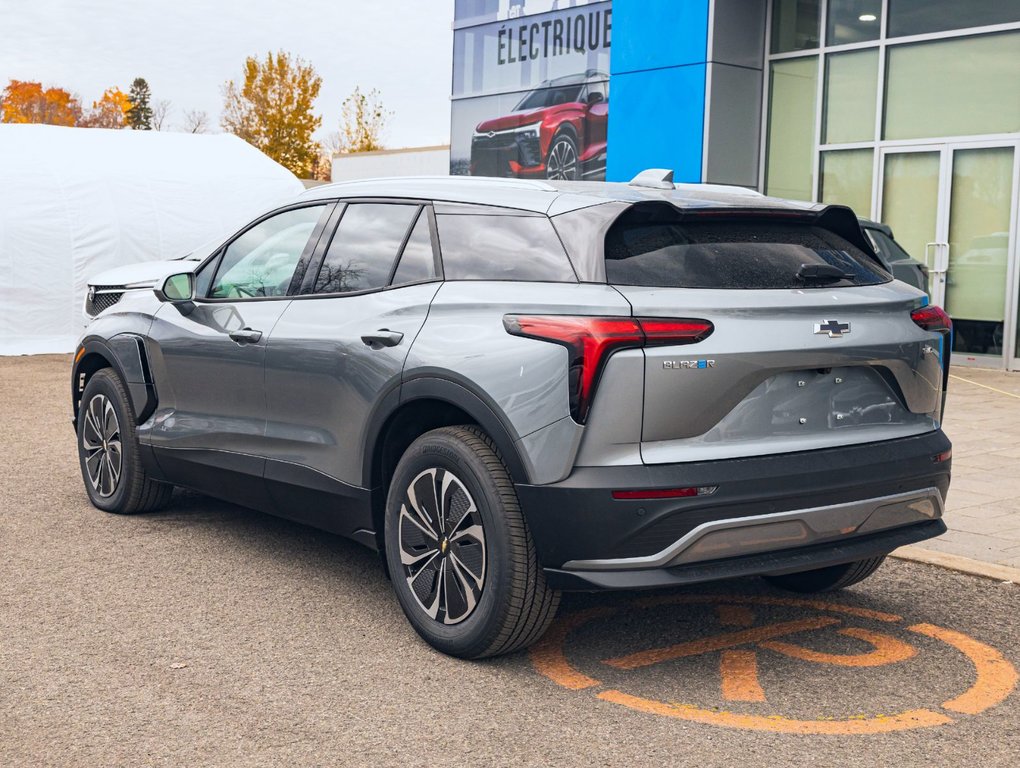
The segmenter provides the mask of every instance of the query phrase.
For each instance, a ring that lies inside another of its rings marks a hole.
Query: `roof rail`
[[[673,178],[673,171],[666,169],[646,169],[635,176],[629,183],[630,186],[645,187],[656,189],[674,189]]]

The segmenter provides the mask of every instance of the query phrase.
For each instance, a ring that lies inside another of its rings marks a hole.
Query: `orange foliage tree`
[[[79,122],[82,112],[78,98],[62,88],[51,87],[44,89],[40,82],[21,81],[11,79],[0,95],[0,122],[9,123],[38,123],[65,126],[74,126]]]
[[[93,103],[91,110],[80,119],[79,125],[83,127],[119,129],[127,126],[127,115],[132,105],[128,95],[121,91],[117,86],[105,90],[100,100]]]

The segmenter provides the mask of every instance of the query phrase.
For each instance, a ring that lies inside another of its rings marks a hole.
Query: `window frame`
[[[335,210],[336,203],[332,200],[309,200],[280,207],[264,214],[246,225],[232,235],[194,270],[196,282],[200,273],[207,268],[213,270],[206,295],[194,297],[196,302],[216,304],[257,301],[269,301],[290,300],[305,275],[327,225]],[[207,293],[212,290],[222,264],[222,258],[229,247],[238,239],[254,228],[276,216],[289,211],[317,206],[323,209],[300,255],[287,292],[280,296],[222,297],[211,297]]]
[[[299,286],[291,286],[293,293],[289,298],[297,300],[333,298],[356,296],[444,281],[435,216],[431,200],[379,197],[353,197],[331,200],[335,207],[328,220]],[[353,204],[378,204],[413,205],[419,209],[406,230],[390,269],[386,286],[343,292],[315,292],[315,285],[330,245],[338,230],[347,207]],[[428,212],[429,226],[435,276],[429,279],[393,285],[392,281],[408,241],[424,210]]]

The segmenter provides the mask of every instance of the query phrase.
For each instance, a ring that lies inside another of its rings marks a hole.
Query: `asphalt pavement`
[[[483,662],[464,662],[438,655],[418,639],[403,617],[375,554],[340,538],[194,494],[178,492],[165,512],[127,518],[91,508],[82,488],[69,421],[67,356],[0,359],[0,636],[0,766],[552,765],[843,766],[1015,766],[1020,763],[1020,627],[1020,587],[915,563],[889,561],[874,577],[843,593],[813,599],[773,590],[755,578],[668,592],[565,596],[554,630],[531,652]]]

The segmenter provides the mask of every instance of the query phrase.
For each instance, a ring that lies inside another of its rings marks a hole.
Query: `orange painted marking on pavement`
[[[723,595],[668,595],[648,597],[633,601],[636,607],[653,607],[670,604],[717,604],[722,603],[756,605],[767,605],[800,608],[810,607],[822,611],[838,613],[889,623],[896,623],[904,620],[901,616],[875,610],[811,599],[774,597],[767,596]]]
[[[679,658],[712,652],[750,643],[757,643],[794,633],[817,629],[840,623],[839,619],[828,617],[818,617],[768,625],[722,634],[712,637],[639,652],[606,660],[602,663],[620,669],[631,670]]]
[[[729,701],[760,702],[766,701],[766,697],[758,679],[757,664],[757,655],[755,651],[747,650],[723,650],[720,664],[722,697]]]
[[[754,612],[748,607],[744,605],[732,605],[722,604],[717,606],[717,611],[720,621],[723,625],[732,626],[751,627],[754,622]]]
[[[927,709],[910,710],[895,715],[845,720],[824,720],[806,721],[789,719],[781,716],[764,716],[709,710],[687,705],[670,704],[634,696],[615,690],[607,690],[598,694],[597,698],[642,712],[724,727],[794,734],[865,735],[947,724],[954,722],[951,718]]]
[[[964,693],[942,704],[943,708],[964,714],[977,714],[1002,702],[1014,689],[1018,681],[1017,670],[997,650],[966,635],[949,629],[923,623],[908,627],[909,630],[935,638],[956,648],[969,658],[976,670],[976,679],[974,685]]]
[[[599,681],[578,671],[567,661],[564,651],[564,641],[571,631],[593,619],[602,617],[615,612],[613,608],[595,608],[572,614],[556,620],[538,643],[530,649],[530,658],[536,670],[560,685],[571,690],[581,690],[599,685]]]
[[[840,634],[862,640],[874,646],[874,650],[860,654],[830,654],[779,641],[771,641],[760,643],[764,648],[806,661],[850,667],[876,667],[906,660],[916,655],[918,650],[908,644],[890,636],[860,628],[851,627],[838,630]]]

